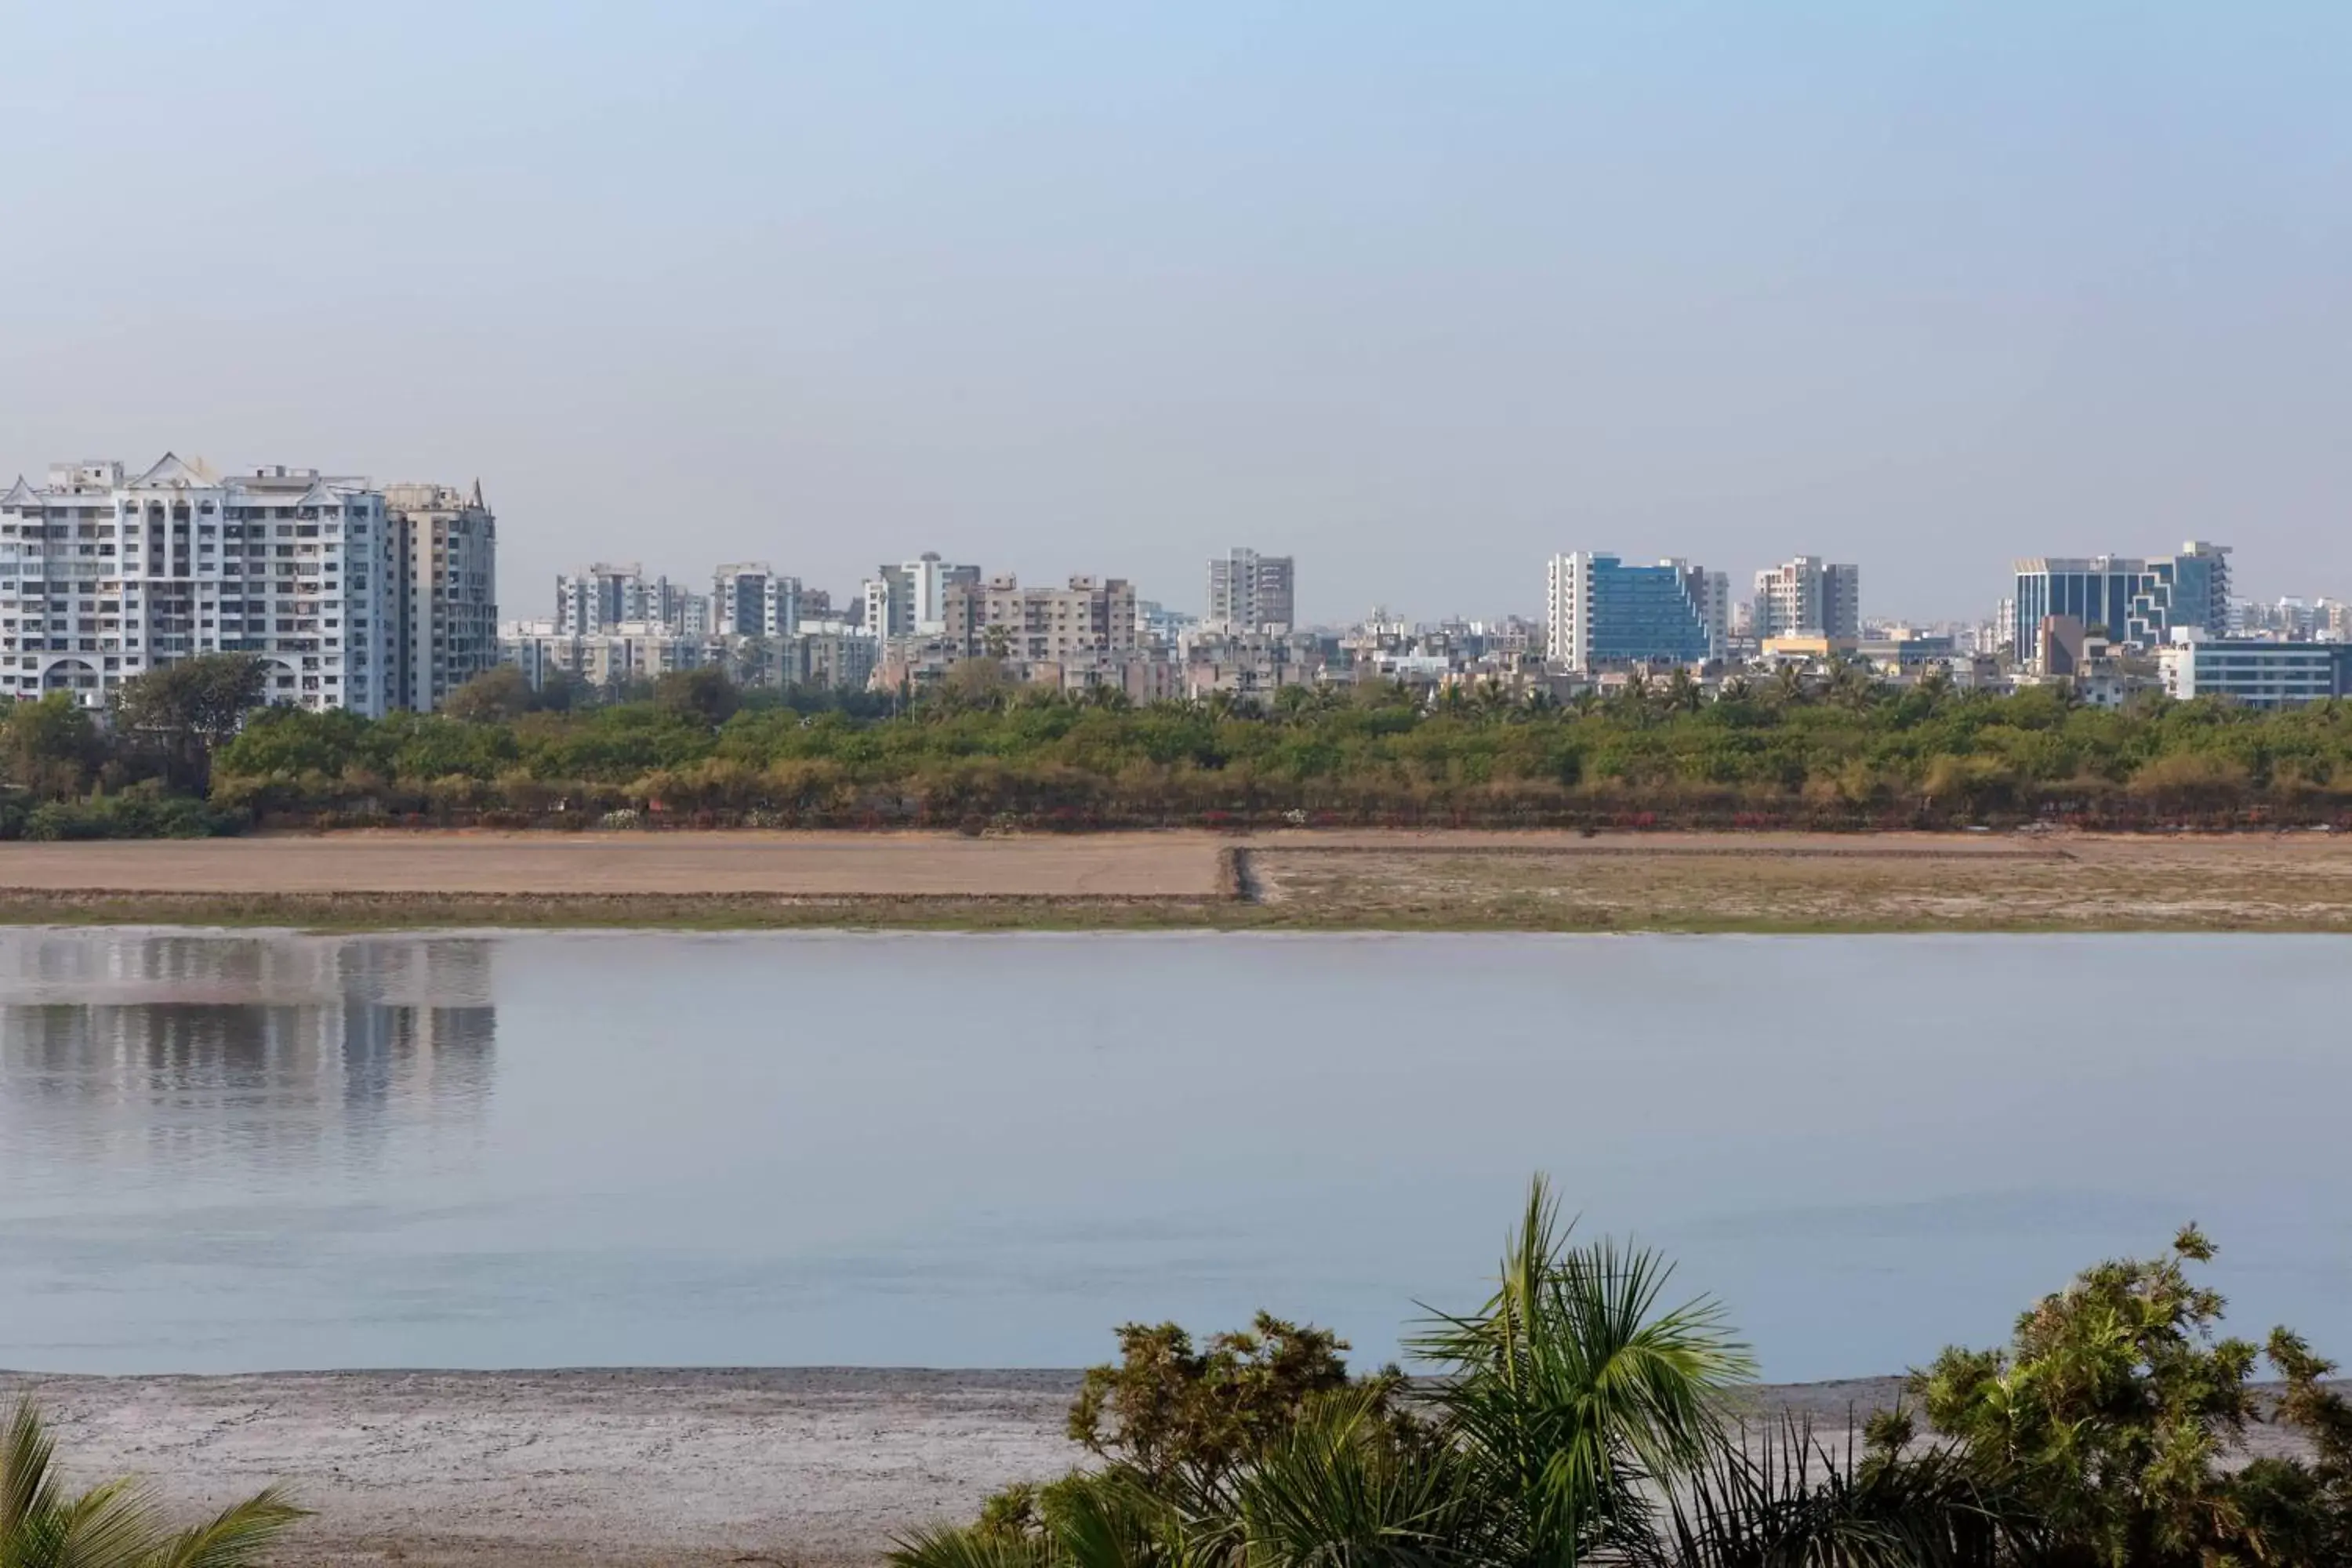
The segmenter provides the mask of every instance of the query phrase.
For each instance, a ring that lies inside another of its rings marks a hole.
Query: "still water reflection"
[[[1548,1168],[1591,1227],[1638,1232],[1683,1259],[1683,1279],[1725,1296],[1779,1378],[1880,1372],[1924,1358],[1947,1339],[1997,1340],[2017,1307],[2091,1258],[2156,1246],[2194,1216],[2223,1243],[2220,1282],[2254,1327],[2285,1317],[2336,1348],[2352,1342],[2352,1162],[2342,1155],[2352,948],[2335,939],[699,936],[624,934],[334,938],[132,931],[0,931],[0,1365],[112,1372],[322,1366],[809,1363],[1068,1365],[1103,1353],[1109,1324],[1143,1316],[1221,1326],[1261,1305],[1336,1324],[1367,1354],[1387,1355],[1415,1300],[1457,1306],[1492,1261],[1527,1172]]]

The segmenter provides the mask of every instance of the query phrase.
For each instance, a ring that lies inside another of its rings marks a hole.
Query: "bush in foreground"
[[[1863,1439],[1832,1446],[1793,1421],[1751,1435],[1727,1415],[1724,1395],[1754,1370],[1714,1301],[1662,1306],[1669,1268],[1656,1254],[1601,1243],[1571,1246],[1539,1181],[1484,1308],[1429,1323],[1412,1345],[1434,1375],[1410,1385],[1393,1371],[1351,1379],[1329,1334],[1269,1319],[1200,1349],[1175,1325],[1121,1330],[1122,1362],[1089,1372],[1070,1424],[1095,1466],[992,1498],[974,1523],[913,1533],[891,1555],[898,1568],[1302,1568],[1323,1564],[1483,1568],[1602,1563],[1639,1568],[2324,1568],[2352,1562],[2352,1408],[2323,1381],[2332,1368],[2284,1329],[2263,1348],[2218,1335],[2222,1301],[2187,1275],[2211,1247],[2191,1229],[2166,1259],[2102,1264],[2025,1313],[2007,1351],[1948,1351],[1912,1383],[1927,1426],[1902,1409],[1874,1419]],[[2302,1436],[2308,1457],[2244,1462],[2244,1430],[2267,1415]],[[2285,1389],[2271,1410],[2251,1381],[2265,1358]]]

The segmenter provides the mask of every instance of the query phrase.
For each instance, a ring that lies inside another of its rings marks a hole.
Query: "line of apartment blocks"
[[[63,693],[94,708],[124,681],[185,658],[221,652],[249,653],[265,662],[268,700],[310,709],[345,708],[373,716],[395,708],[433,709],[451,688],[488,668],[496,657],[496,523],[478,484],[467,494],[438,484],[376,487],[369,480],[279,466],[227,478],[170,453],[136,476],[112,458],[54,465],[37,488],[20,477],[0,500],[0,693],[22,699]]]

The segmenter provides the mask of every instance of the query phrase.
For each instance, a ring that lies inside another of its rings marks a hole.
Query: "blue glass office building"
[[[1700,663],[1711,657],[1713,643],[1699,586],[1706,574],[1675,563],[1630,567],[1611,554],[1579,552],[1553,557],[1550,566],[1548,611],[1551,658],[1577,671],[1612,665]]]
[[[2192,541],[2176,556],[2148,560],[2116,557],[2028,559],[2016,563],[2013,635],[2020,652],[2035,647],[2040,626],[2046,616],[2070,616],[2114,639],[2152,648],[2163,645],[2176,626],[2220,632],[2227,627],[2229,587],[2227,548]]]

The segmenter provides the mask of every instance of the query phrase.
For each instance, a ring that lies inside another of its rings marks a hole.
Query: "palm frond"
[[[280,1489],[273,1487],[221,1511],[211,1520],[172,1537],[142,1568],[246,1568],[263,1551],[308,1513],[291,1504]]]
[[[1049,1568],[1053,1561],[1046,1542],[1042,1537],[1016,1536],[961,1526],[914,1531],[896,1539],[885,1560],[899,1568]]]
[[[1753,1377],[1754,1361],[1730,1331],[1721,1307],[1706,1297],[1661,1311],[1672,1268],[1659,1254],[1608,1241],[1572,1247],[1546,1181],[1533,1181],[1522,1220],[1506,1249],[1496,1292],[1478,1311],[1466,1315],[1436,1314],[1408,1347],[1442,1373],[1441,1405],[1465,1443],[1517,1493],[1528,1560],[1570,1563],[1591,1543],[1637,1526],[1657,1486],[1706,1462],[1720,1439],[1716,1404],[1725,1389]]]
[[[1421,1568],[1492,1561],[1486,1547],[1497,1537],[1494,1510],[1475,1472],[1458,1449],[1440,1441],[1401,1434],[1363,1390],[1327,1395],[1284,1439],[1259,1457],[1241,1486],[1240,1510],[1247,1563],[1267,1568],[1313,1563],[1340,1568]]]
[[[1784,1416],[1761,1443],[1730,1442],[1666,1492],[1661,1518],[1643,1535],[1625,1543],[1624,1558],[1638,1568],[1995,1568],[2008,1534],[2001,1512],[1948,1448],[1857,1461],[1856,1434],[1849,1430],[1842,1456],[1819,1440],[1808,1422]]]
[[[13,1412],[0,1453],[0,1541],[7,1540],[56,1512],[58,1498],[54,1468],[54,1445],[32,1399],[21,1398]]]

